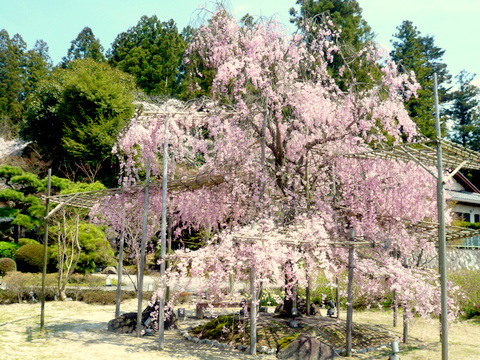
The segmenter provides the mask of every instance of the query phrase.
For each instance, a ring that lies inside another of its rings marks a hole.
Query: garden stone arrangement
[[[320,315],[320,309],[317,309],[317,315],[309,316],[301,315],[294,320],[299,325],[295,328],[291,326],[292,318],[280,317],[278,312],[259,312],[257,327],[258,340],[257,345],[257,353],[275,355],[280,359],[331,359],[337,356],[345,354],[345,320]],[[230,351],[235,350],[245,353],[250,353],[249,338],[249,317],[241,314],[238,308],[227,309],[222,307],[221,314],[203,314],[202,319],[197,319],[192,308],[191,315],[186,317],[191,320],[196,319],[196,324],[180,331],[185,340],[201,345],[208,345]],[[355,324],[353,330],[353,354],[363,354],[389,348],[389,344],[395,340],[394,336],[384,329]],[[177,322],[181,330],[182,321]]]

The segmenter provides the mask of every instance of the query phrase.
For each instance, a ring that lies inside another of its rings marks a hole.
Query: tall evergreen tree
[[[23,107],[21,101],[21,95],[24,91],[22,68],[24,54],[26,50],[26,44],[20,35],[16,34],[11,38],[6,30],[0,30],[0,114],[2,118],[6,117],[14,124],[20,121],[23,111]]]
[[[70,61],[76,60],[90,58],[95,61],[100,62],[105,61],[104,49],[100,42],[98,38],[96,38],[91,28],[89,27],[84,27],[82,31],[78,35],[76,39],[72,41],[66,57],[63,58],[62,62],[62,66],[66,67]]]
[[[343,44],[347,44],[353,46],[356,50],[367,42],[372,40],[374,35],[369,25],[362,17],[362,9],[356,0],[297,0],[296,4],[301,6],[299,14],[294,8],[290,8],[291,22],[302,28],[305,19],[312,18],[316,18],[316,21],[321,21],[321,15],[328,15],[331,19],[336,27],[342,30],[338,40]]]
[[[466,147],[476,150],[480,150],[480,102],[478,97],[480,94],[480,89],[471,83],[475,76],[469,73],[463,69],[456,77],[458,89],[451,93],[451,105],[447,111],[450,120],[453,124],[450,135],[452,140]]]
[[[435,45],[433,36],[422,36],[420,32],[411,21],[404,21],[401,25],[397,27],[397,33],[393,36],[397,39],[392,41],[393,49],[391,53],[392,58],[399,64],[403,72],[414,72],[421,87],[417,93],[419,97],[410,99],[406,105],[409,114],[418,126],[420,132],[425,136],[431,138],[435,137],[433,86],[433,74],[437,72],[438,78],[438,88],[441,101],[446,99],[448,90],[447,86],[451,77],[448,72],[446,65],[442,61],[442,57],[445,51]]]
[[[48,51],[48,44],[42,40],[37,40],[33,49],[27,51],[24,55],[23,63],[24,73],[24,88],[23,99],[25,102],[25,108],[28,107],[29,96],[33,93],[41,80],[48,75],[51,70],[52,66],[51,60]]]
[[[37,41],[33,49],[27,50],[27,45],[18,33],[11,37],[5,29],[0,30],[0,135],[8,137],[16,135],[25,110],[27,108],[29,95],[32,94],[36,86],[40,79],[47,75],[51,67],[47,44],[41,40]]]
[[[179,33],[173,19],[162,23],[156,16],[148,17],[143,15],[137,25],[118,35],[114,41],[108,57],[110,64],[134,76],[138,86],[148,94],[155,95],[173,95],[177,93],[179,68],[186,48],[186,41]]]
[[[333,60],[329,65],[331,72],[335,78],[340,79],[340,85],[351,82],[355,82],[360,86],[364,86],[371,82],[372,78],[378,78],[381,74],[372,64],[364,66],[370,62],[365,60],[361,55],[359,57],[359,50],[372,42],[374,34],[371,28],[362,16],[362,9],[356,0],[297,0],[296,4],[301,6],[298,13],[295,8],[290,8],[291,22],[296,24],[299,29],[304,32],[309,33],[317,31],[308,24],[312,21],[318,25],[330,20],[333,22],[335,28],[340,30],[339,35],[332,35],[332,41],[336,42],[340,50],[339,52],[334,54]]]

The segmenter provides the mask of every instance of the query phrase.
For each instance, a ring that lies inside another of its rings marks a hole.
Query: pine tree
[[[108,57],[110,64],[134,76],[138,86],[148,94],[155,95],[174,95],[178,86],[178,72],[186,46],[186,42],[178,32],[176,25],[172,19],[166,22],[162,22],[155,16],[149,17],[143,16],[137,25],[118,35],[113,44]]]
[[[463,69],[456,77],[458,86],[458,90],[453,91],[451,95],[451,105],[447,111],[450,120],[453,124],[450,136],[453,141],[474,150],[480,150],[480,102],[478,98],[480,94],[480,89],[471,83],[475,76],[469,73]]]
[[[62,67],[68,66],[68,63],[75,60],[90,58],[95,61],[100,62],[105,61],[104,49],[100,42],[98,38],[96,38],[91,28],[85,27],[78,35],[76,39],[72,41],[66,57],[63,58],[62,63]]]
[[[4,136],[16,136],[19,126],[29,102],[29,97],[33,92],[41,79],[46,76],[51,68],[47,44],[41,40],[37,41],[33,49],[27,51],[27,45],[19,34],[16,34],[11,38],[6,30],[0,30],[0,133]]]
[[[52,65],[50,57],[48,53],[48,44],[42,40],[37,40],[33,49],[27,51],[24,55],[23,63],[24,75],[24,90],[23,99],[25,103],[25,108],[28,108],[29,101],[29,97],[36,89],[40,81],[48,75],[52,69]]]
[[[369,25],[362,17],[362,9],[356,0],[297,0],[297,5],[300,5],[300,14],[293,8],[290,9],[291,21],[301,28],[305,19],[316,18],[317,22],[322,20],[322,15],[328,15],[331,19],[334,25],[342,31],[338,39],[340,43],[352,46],[357,50],[367,42],[372,40],[374,35]]]
[[[351,82],[356,83],[360,87],[368,86],[372,81],[372,79],[378,79],[380,72],[367,60],[361,54],[360,49],[364,48],[373,42],[374,34],[371,28],[362,16],[362,9],[356,0],[297,0],[297,5],[301,5],[298,13],[294,8],[290,8],[291,22],[296,24],[300,31],[316,36],[317,28],[310,26],[311,22],[318,25],[327,24],[331,21],[333,24],[333,28],[340,32],[331,34],[331,41],[335,42],[340,50],[333,55],[333,60],[328,65],[334,77],[341,80],[340,84],[342,88],[346,89]]]
[[[0,30],[0,116],[8,118],[14,125],[20,121],[23,111],[23,107],[21,101],[21,95],[24,91],[22,68],[23,57],[26,49],[26,44],[20,35],[16,34],[11,38],[6,30]]]
[[[435,45],[433,36],[422,36],[411,21],[404,21],[401,25],[397,27],[398,32],[394,36],[397,40],[392,40],[393,50],[391,53],[392,59],[396,61],[403,72],[414,72],[421,87],[417,92],[418,97],[410,99],[406,105],[409,114],[417,125],[421,133],[425,136],[431,138],[435,137],[433,86],[433,74],[437,72],[438,78],[440,101],[445,100],[448,89],[445,87],[450,81],[450,77],[446,65],[440,61],[445,51]]]

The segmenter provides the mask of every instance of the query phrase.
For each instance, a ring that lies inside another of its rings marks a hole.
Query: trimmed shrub
[[[116,303],[116,292],[107,290],[80,290],[74,297],[72,293],[67,292],[67,294],[79,301],[82,301],[88,304],[113,305]],[[121,300],[132,299],[136,297],[136,291],[129,291],[127,292],[123,292],[121,296]],[[144,294],[145,298],[149,298],[152,293],[150,292],[145,292]]]
[[[10,258],[0,258],[0,276],[4,276],[8,272],[17,270],[16,264],[14,260]]]
[[[22,246],[32,244],[39,244],[41,243],[36,240],[28,238],[20,238],[18,241],[19,245]]]
[[[0,258],[10,258],[15,260],[15,254],[18,249],[19,249],[20,245],[10,242],[1,241],[0,244]]]
[[[17,263],[17,269],[22,272],[28,272],[35,273],[43,271],[43,265],[44,249],[43,245],[37,244],[29,244],[23,246],[19,248],[15,254],[15,258]]]

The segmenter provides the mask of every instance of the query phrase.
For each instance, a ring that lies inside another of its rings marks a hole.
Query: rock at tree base
[[[130,312],[118,316],[108,322],[108,331],[127,334],[136,332],[137,318],[137,312]],[[150,315],[153,311],[156,315],[155,307],[149,306],[142,311],[142,323],[143,325],[142,330],[144,330],[145,334],[153,334],[153,330],[156,326],[156,319],[152,319]],[[178,328],[177,324],[178,320],[176,316],[173,312],[169,311],[165,311],[164,329],[169,330]]]
[[[291,317],[291,311],[293,304],[291,301],[285,301],[285,303],[278,305],[275,310],[275,313],[278,313],[280,317]],[[299,299],[297,302],[297,308],[298,314],[302,316],[306,314],[306,299]],[[310,315],[312,316],[317,315],[321,316],[320,307],[313,303],[310,303]]]
[[[122,333],[126,334],[135,332],[136,330],[137,316],[137,312],[129,312],[131,313],[126,313],[118,316],[108,322],[108,331],[114,331],[112,332]]]
[[[288,360],[325,360],[334,359],[335,355],[333,348],[323,343],[316,337],[301,336],[296,339],[290,344],[285,348],[280,350],[277,354],[277,359]]]

